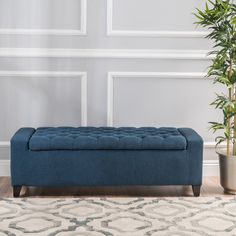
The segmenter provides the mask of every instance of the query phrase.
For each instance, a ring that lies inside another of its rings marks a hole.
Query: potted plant
[[[226,193],[236,194],[236,5],[233,0],[207,0],[206,5],[204,10],[197,9],[196,16],[198,20],[196,24],[209,30],[207,37],[213,41],[214,45],[214,50],[209,53],[214,55],[214,58],[208,72],[207,77],[214,77],[214,83],[222,84],[226,88],[224,93],[220,94],[216,94],[216,99],[211,103],[216,109],[220,109],[223,113],[223,122],[210,122],[212,131],[215,132],[221,130],[222,135],[216,137],[216,147],[224,141],[226,144],[226,149],[216,149],[219,156],[220,170],[220,182]]]

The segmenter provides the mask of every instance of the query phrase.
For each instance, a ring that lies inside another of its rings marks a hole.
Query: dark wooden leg
[[[192,185],[192,188],[194,196],[196,197],[200,196],[200,193],[201,185]]]
[[[13,196],[17,198],[18,197],[20,196],[20,193],[22,186],[13,186]]]

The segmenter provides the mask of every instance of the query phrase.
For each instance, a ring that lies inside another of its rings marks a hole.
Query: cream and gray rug
[[[0,199],[0,236],[6,235],[10,236],[17,235],[15,236],[27,235],[31,236],[38,235],[42,236],[46,235],[55,236],[104,236],[183,236],[213,236],[236,235],[236,198],[212,198],[203,197],[197,198],[192,197],[184,198],[107,198],[68,198],[64,199],[44,198]]]

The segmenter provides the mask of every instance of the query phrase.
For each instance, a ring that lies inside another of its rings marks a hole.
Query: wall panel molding
[[[87,124],[87,72],[80,72],[74,71],[76,72],[68,71],[69,72],[63,71],[0,71],[0,81],[2,78],[9,77],[17,77],[30,78],[28,79],[35,78],[39,78],[46,77],[55,78],[60,77],[74,79],[78,79],[78,77],[81,81],[81,126],[86,126]],[[9,141],[0,141],[0,148],[7,147],[11,146]]]
[[[167,37],[174,38],[178,37],[185,38],[196,38],[194,37],[201,38],[207,36],[208,32],[204,31],[188,31],[164,30],[157,30],[153,31],[147,30],[117,30],[113,29],[113,1],[115,0],[107,0],[107,35],[110,36],[129,37]]]
[[[55,48],[57,49],[43,48],[0,48],[0,57],[11,57],[42,58],[102,58],[125,59],[154,59],[193,60],[211,60],[213,57],[213,55],[209,55],[209,50],[166,50],[132,49],[68,49],[62,48],[64,49]]]
[[[80,35],[86,35],[87,33],[87,0],[81,0],[81,4],[80,23],[80,29],[76,30],[66,29],[35,29],[15,28],[1,28],[0,31],[0,35],[52,35],[56,36],[65,35],[73,36],[75,35],[79,36]]]

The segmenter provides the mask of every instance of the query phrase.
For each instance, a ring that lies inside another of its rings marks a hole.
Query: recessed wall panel
[[[0,28],[5,29],[16,29],[39,30],[80,30],[81,20],[81,0],[0,0]]]
[[[212,80],[204,79],[189,79],[185,78],[181,79],[177,78],[137,78],[124,77],[120,78],[114,78],[114,126],[154,126],[158,127],[162,126],[191,127],[197,130],[202,136],[206,142],[213,141],[215,136],[209,130],[209,121],[221,121],[222,114],[209,105],[215,98],[214,91],[219,93],[223,90],[218,86],[212,85]]]
[[[118,30],[151,31],[194,31],[195,27],[193,24],[196,19],[193,14],[195,12],[195,8],[198,7],[202,8],[206,1],[198,0],[173,0],[169,1],[157,0],[112,0],[113,6],[112,12],[113,30]]]
[[[25,78],[17,77],[12,77],[0,78],[0,105],[1,109],[0,122],[0,140],[5,141],[10,140],[11,137],[16,130],[21,127],[57,126],[79,126],[81,123],[81,81],[80,77],[76,78],[65,77],[61,78],[50,78],[46,76],[38,78],[30,77]]]

